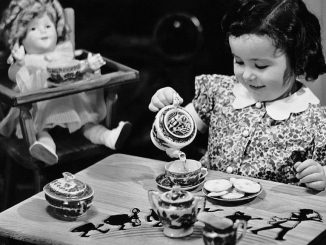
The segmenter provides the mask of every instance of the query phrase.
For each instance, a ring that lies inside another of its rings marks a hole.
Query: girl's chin
[[[270,98],[266,96],[260,95],[262,94],[258,95],[253,93],[252,96],[256,101],[265,102],[266,102],[274,100],[273,98]]]

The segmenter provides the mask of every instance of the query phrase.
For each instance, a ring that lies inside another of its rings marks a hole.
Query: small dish
[[[48,64],[47,69],[48,73],[49,73],[51,78],[54,83],[59,83],[70,80],[74,80],[78,78],[81,74],[80,72],[80,68],[81,66],[79,61],[77,60],[62,60],[58,61],[55,61]]]
[[[226,203],[230,203],[241,202],[248,201],[252,200],[261,194],[263,190],[262,186],[259,182],[255,182],[258,183],[260,185],[260,189],[258,192],[254,193],[245,193],[245,195],[243,197],[239,198],[229,199],[223,198],[219,196],[215,197],[209,196],[208,195],[210,192],[203,187],[202,190],[203,194],[208,198],[221,202]]]
[[[165,174],[166,173],[161,173],[163,174],[158,175],[155,180],[157,185],[161,188],[165,190],[172,190],[173,184]],[[199,186],[205,181],[205,177],[207,176],[207,169],[203,169],[205,170],[202,170],[201,175],[197,184],[193,185],[184,186],[180,187],[181,190],[188,191],[196,189]]]

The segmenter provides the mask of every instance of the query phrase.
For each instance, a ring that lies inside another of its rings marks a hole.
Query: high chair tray
[[[0,99],[12,106],[17,106],[33,102],[50,99],[67,95],[99,88],[108,87],[114,87],[123,83],[124,84],[135,81],[139,76],[139,72],[136,70],[110,59],[103,57],[106,63],[101,69],[101,74],[96,74],[88,78],[70,82],[63,83],[56,86],[52,84],[49,88],[21,93],[13,89],[13,83],[8,79],[6,74],[2,74],[1,78],[2,82],[0,84]],[[85,57],[88,52],[85,50],[81,50],[81,57],[76,57],[77,59]]]

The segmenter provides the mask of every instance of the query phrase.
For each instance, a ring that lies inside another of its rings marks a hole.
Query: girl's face
[[[22,42],[23,45],[27,53],[32,54],[42,54],[48,52],[53,51],[57,43],[57,33],[54,24],[47,14],[43,14],[42,16],[36,18],[29,23],[26,36]]]
[[[275,48],[270,38],[266,36],[260,36],[253,34],[246,34],[238,37],[232,36],[229,37],[229,42],[234,58],[234,73],[237,78],[251,93],[254,98],[259,101],[272,101],[286,95],[291,89],[295,81],[295,76],[289,76],[288,81],[284,81],[286,69],[287,69],[287,58],[285,53]]]

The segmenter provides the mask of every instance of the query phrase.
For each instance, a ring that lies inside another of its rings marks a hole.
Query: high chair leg
[[[33,179],[34,183],[32,184],[34,184],[33,189],[34,187],[34,192],[35,194],[41,191],[42,189],[42,179],[41,174],[39,169],[35,169],[34,171],[33,169]]]
[[[4,195],[1,207],[4,210],[10,207],[11,203],[12,203],[15,187],[15,182],[13,178],[14,173],[13,169],[14,169],[13,163],[11,161],[9,156],[6,156],[5,159],[5,164],[4,188]]]

